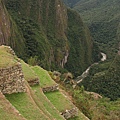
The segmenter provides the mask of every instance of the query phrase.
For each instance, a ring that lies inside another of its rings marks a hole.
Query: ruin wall
[[[9,94],[21,92],[25,92],[26,90],[24,79],[23,73],[22,70],[21,63],[18,62],[16,65],[10,67],[4,68],[0,68],[0,91],[4,94]]]

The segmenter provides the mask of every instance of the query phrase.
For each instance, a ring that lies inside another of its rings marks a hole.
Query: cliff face
[[[17,26],[10,16],[7,10],[6,9],[5,5],[4,4],[3,0],[1,0],[0,3],[0,45],[11,45],[12,48],[16,50],[17,54],[20,56],[24,55],[24,51],[25,47],[23,39],[24,41],[24,39],[20,33]]]
[[[13,10],[16,16],[13,17],[25,18],[32,19],[40,25],[42,24],[46,30],[44,31],[49,32],[53,32],[54,30],[54,34],[59,38],[64,37],[65,39],[65,32],[67,28],[67,10],[66,8],[60,0],[46,0],[48,1],[40,0],[34,0],[36,1],[30,0],[25,0],[27,1],[21,0],[4,0],[6,1],[6,5],[9,11],[10,10],[13,14]],[[55,29],[52,29],[53,28]]]
[[[40,63],[43,67],[46,66],[49,68],[51,67],[49,66],[55,66],[54,63],[55,65],[63,67],[65,63],[64,62],[65,56],[68,52],[69,47],[68,46],[68,42],[67,38],[65,34],[67,29],[67,10],[66,8],[60,0],[51,0],[47,1],[41,0],[34,0],[36,1],[30,0],[25,0],[27,1],[22,0],[18,1],[19,0],[12,0],[8,1],[6,0],[5,2],[8,10],[12,17],[20,28],[23,33],[24,31],[23,35],[25,39],[25,43],[27,47],[27,49],[28,57],[36,55],[37,56],[38,56],[41,61],[41,63]],[[24,24],[25,26],[22,25]],[[31,45],[30,43],[31,40]],[[37,55],[40,54],[42,55]]]
[[[7,43],[9,43],[7,41],[10,36],[10,21],[8,15],[8,14],[2,1],[0,1],[0,45]]]
[[[75,75],[80,75],[78,74],[83,72],[81,71],[84,71],[87,67],[87,66],[91,64],[92,60],[93,48],[93,44],[92,39],[90,35],[90,33],[88,29],[84,24],[80,17],[77,13],[78,12],[73,11],[69,9],[68,10],[68,29],[67,36],[69,40],[70,44],[70,53],[68,58],[68,62],[66,64],[66,68],[70,70],[73,73],[75,73]]]
[[[4,0],[6,6],[8,11],[11,16],[12,22],[12,24],[14,19],[14,24],[10,30],[14,31],[12,35],[10,36],[10,40],[9,44],[19,53],[18,47],[23,48],[25,48],[21,50],[28,54],[26,55],[28,56],[22,55],[22,57],[27,61],[32,55],[33,59],[36,55],[38,59],[38,64],[47,69],[60,69],[65,67],[70,71],[75,73],[76,70],[79,75],[83,70],[84,70],[91,64],[92,60],[92,55],[93,43],[90,36],[89,31],[85,26],[82,21],[78,14],[73,12],[72,10],[68,10],[60,0],[33,0]],[[17,35],[16,34],[19,36],[15,38],[15,43],[13,39],[13,37]],[[78,68],[71,68],[71,66],[75,66],[74,65]],[[19,46],[17,47],[16,48],[18,42]],[[67,61],[69,63],[66,65]],[[71,21],[71,17],[73,18]],[[21,45],[20,47],[20,43],[21,41]],[[78,46],[75,45],[77,44]]]

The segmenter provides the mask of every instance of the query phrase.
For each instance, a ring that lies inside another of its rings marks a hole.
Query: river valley
[[[90,68],[95,65],[100,63],[94,63],[86,69],[82,74],[82,75],[77,77],[76,80],[77,82],[76,83],[78,84],[83,81],[83,79],[87,77],[89,73]],[[101,60],[102,62],[106,60],[107,59],[107,55],[106,54],[101,52],[102,57]]]

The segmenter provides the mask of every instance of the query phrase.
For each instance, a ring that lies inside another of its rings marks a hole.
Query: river
[[[101,52],[101,56],[102,55],[101,61],[105,61],[107,59],[107,55],[106,54]]]
[[[77,82],[76,83],[78,84],[83,81],[84,78],[88,76],[90,68],[95,65],[100,63],[94,63],[86,69],[82,74],[82,75],[77,77],[76,80]],[[106,60],[107,59],[107,55],[105,53],[101,52],[102,57],[101,60],[102,62]]]

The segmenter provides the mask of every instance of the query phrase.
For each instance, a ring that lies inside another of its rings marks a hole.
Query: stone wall
[[[9,46],[5,46],[3,45],[6,49],[6,51],[14,56],[15,54],[14,50]]]
[[[35,79],[28,81],[28,82],[30,86],[39,85],[39,78],[35,78]]]
[[[17,64],[11,67],[4,68],[0,68],[0,91],[4,94],[9,94],[21,92],[25,92],[26,90],[25,86],[23,73],[22,70],[21,63],[18,62]]]
[[[13,55],[14,57],[15,53],[14,50],[9,46],[1,45],[0,47],[5,49],[6,51],[7,52]]]
[[[60,85],[56,84],[55,85],[47,87],[42,88],[42,89],[44,93],[47,92],[51,92],[59,90],[59,86]]]
[[[69,110],[67,110],[61,113],[62,116],[66,119],[72,118],[73,117],[78,116],[78,108],[73,108]]]

